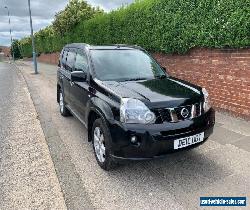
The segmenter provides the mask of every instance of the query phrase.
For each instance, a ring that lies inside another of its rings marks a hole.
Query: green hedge
[[[126,7],[124,7],[106,14],[100,15],[92,19],[79,23],[73,30],[62,37],[56,34],[51,26],[36,33],[37,52],[42,53],[60,51],[66,43],[77,42],[82,42],[92,44],[110,44],[114,43],[135,44],[139,45],[151,51],[170,53],[184,53],[194,47],[225,48],[241,48],[250,46],[250,0],[140,0]],[[22,52],[24,56],[31,56],[31,42],[29,38],[21,39]]]

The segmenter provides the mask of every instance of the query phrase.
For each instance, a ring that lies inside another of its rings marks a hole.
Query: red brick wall
[[[170,75],[186,80],[204,87],[208,90],[213,106],[218,109],[226,111],[238,116],[250,119],[250,49],[234,50],[203,49],[202,49],[194,49],[184,56],[176,55],[154,54],[154,57],[165,67],[166,67]]]
[[[49,54],[42,54],[37,58],[38,62],[42,62],[52,64],[56,64],[57,66],[58,62],[60,53],[53,53]]]
[[[249,49],[235,50],[202,49],[197,49],[191,50],[187,55],[170,55],[155,53],[154,56],[162,66],[166,67],[168,72],[173,76],[186,80],[204,87],[208,90],[213,105],[216,109],[229,112],[234,115],[249,119],[250,119],[250,47]],[[57,64],[58,62],[59,53],[42,55],[37,59],[42,62]]]
[[[3,55],[7,57],[8,56],[10,56],[10,48],[8,47],[0,47],[1,48],[0,51],[1,51],[5,54]]]

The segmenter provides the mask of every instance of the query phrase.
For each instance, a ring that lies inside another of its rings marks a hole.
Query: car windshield
[[[91,50],[91,55],[96,75],[99,80],[106,81],[123,81],[144,80],[167,77],[162,68],[148,55],[144,51],[134,49],[128,50],[116,49],[118,50]]]

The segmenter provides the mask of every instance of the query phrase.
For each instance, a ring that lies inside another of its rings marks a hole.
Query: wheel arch
[[[94,123],[95,120],[100,118],[105,122],[106,120],[104,114],[99,111],[100,110],[95,109],[91,109],[88,115],[87,125],[88,135],[88,142],[91,142],[92,136],[92,127]]]
[[[104,123],[108,124],[110,120],[114,120],[114,117],[111,109],[109,105],[104,101],[98,98],[92,98],[88,104],[87,107],[87,116],[86,114],[87,120],[86,118],[88,133],[88,141],[91,141],[91,132],[92,126],[95,120],[99,118],[101,118],[102,119]]]

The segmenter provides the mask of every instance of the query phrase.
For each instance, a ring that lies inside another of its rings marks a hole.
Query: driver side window
[[[75,71],[83,71],[87,73],[88,71],[88,65],[87,56],[85,54],[81,53],[77,53],[76,57],[75,66]]]

